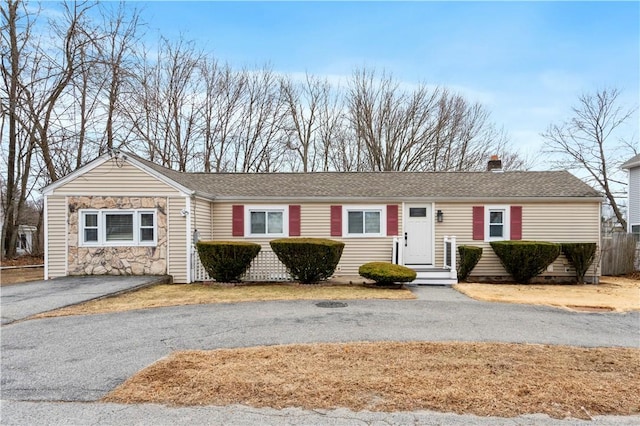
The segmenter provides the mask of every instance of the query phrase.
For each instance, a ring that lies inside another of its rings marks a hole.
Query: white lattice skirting
[[[287,281],[291,279],[286,267],[281,263],[273,251],[267,250],[261,250],[253,260],[249,269],[241,278],[244,281]],[[194,248],[191,256],[192,268],[192,281],[213,281],[202,265],[197,252]]]

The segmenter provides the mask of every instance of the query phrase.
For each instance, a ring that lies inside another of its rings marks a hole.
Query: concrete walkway
[[[0,324],[4,325],[27,318],[33,315],[99,298],[156,284],[169,282],[170,277],[164,276],[88,276],[84,277],[63,277],[50,280],[36,281],[0,287],[0,307],[1,313]]]

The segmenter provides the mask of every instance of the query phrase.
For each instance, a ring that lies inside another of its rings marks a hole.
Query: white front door
[[[428,265],[432,264],[432,231],[433,223],[432,206],[429,203],[420,205],[405,205],[404,241],[405,245],[404,250],[404,263],[407,265]]]

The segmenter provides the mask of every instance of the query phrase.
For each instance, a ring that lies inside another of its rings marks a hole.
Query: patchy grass
[[[369,343],[292,345],[226,350],[177,352],[139,372],[104,398],[107,402],[130,403],[160,403],[174,405],[216,405],[243,404],[257,407],[323,409],[346,407],[353,410],[396,411],[430,410],[487,416],[511,417],[531,413],[543,413],[556,418],[574,417],[587,419],[594,415],[630,415],[640,413],[640,350],[625,348],[584,348],[535,345],[483,343],[410,343],[377,342]]]
[[[454,286],[455,289],[472,298],[485,301],[542,305],[546,305],[574,310],[593,312],[604,311],[613,311],[620,312],[640,310],[640,280],[624,277],[607,277],[601,277],[601,283],[597,285],[544,285],[532,284],[526,285],[461,283]]]
[[[32,281],[44,280],[44,267],[32,267],[30,268],[4,269],[0,270],[0,285],[6,285],[22,283]]]
[[[288,300],[319,300],[380,299],[415,299],[414,295],[407,289],[396,290],[372,288],[361,285],[304,285],[287,283],[273,284],[223,285],[211,284],[188,284],[158,285],[127,293],[116,296],[93,301],[37,315],[33,318],[104,313],[170,306],[201,304]]]

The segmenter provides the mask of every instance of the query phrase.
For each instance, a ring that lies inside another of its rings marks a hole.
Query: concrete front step
[[[451,272],[449,269],[441,268],[416,267],[412,267],[412,269],[416,270],[417,278],[411,283],[419,285],[452,285],[457,283],[457,278],[451,278]]]
[[[453,285],[457,284],[457,279],[453,278],[426,278],[417,278],[410,284],[419,285]]]

